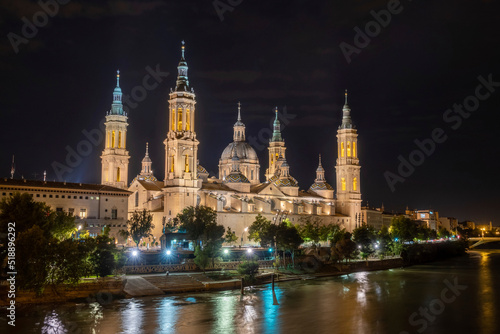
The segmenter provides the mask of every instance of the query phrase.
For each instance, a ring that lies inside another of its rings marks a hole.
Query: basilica
[[[246,140],[246,131],[240,103],[235,111],[236,121],[233,127],[233,139],[220,155],[218,176],[211,176],[198,160],[198,140],[196,134],[196,96],[188,78],[188,67],[185,57],[185,46],[183,42],[175,88],[170,90],[168,110],[169,120],[165,141],[165,173],[163,182],[154,176],[148,149],[148,143],[144,143],[146,149],[141,172],[128,184],[128,166],[130,157],[126,147],[128,119],[123,107],[118,71],[111,109],[106,114],[105,146],[102,155],[102,184],[131,191],[128,201],[129,214],[137,210],[147,209],[153,214],[155,227],[153,234],[158,239],[162,234],[162,227],[188,206],[204,205],[216,210],[219,223],[232,229],[241,240],[241,244],[252,244],[248,240],[247,230],[258,213],[272,221],[286,217],[293,223],[298,223],[302,217],[311,216],[320,218],[324,224],[338,224],[351,231],[361,223],[360,165],[358,156],[357,131],[352,121],[346,93],[342,121],[337,131],[336,194],[325,178],[325,171],[319,155],[315,181],[309,187],[300,189],[298,182],[293,176],[293,168],[287,163],[285,137],[282,131],[276,107],[273,133],[268,145],[268,159],[265,172],[265,180],[260,180],[261,166],[256,152]]]

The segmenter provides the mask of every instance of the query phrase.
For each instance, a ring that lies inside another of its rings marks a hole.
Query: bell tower
[[[361,202],[360,179],[360,171],[361,167],[359,164],[358,152],[357,131],[351,120],[351,110],[347,101],[347,89],[345,92],[345,103],[343,107],[343,112],[342,123],[339,127],[337,133],[338,155],[336,167],[337,202],[336,209],[339,212],[350,217],[350,225],[345,227],[350,231],[361,225]]]
[[[273,125],[273,135],[270,141],[268,149],[269,153],[269,167],[266,171],[266,179],[268,180],[274,176],[279,167],[278,162],[281,156],[285,160],[285,153],[286,149],[284,141],[281,134],[281,128],[280,123],[278,117],[278,109],[276,106],[275,111],[275,119]]]
[[[173,218],[186,207],[196,205],[197,191],[200,186],[197,173],[197,153],[199,141],[196,139],[195,124],[195,107],[196,101],[193,88],[190,88],[188,77],[188,67],[185,57],[185,44],[183,40],[181,50],[181,57],[178,67],[178,75],[175,89],[170,91],[169,98],[169,121],[167,137],[164,142],[166,155],[165,172],[165,212],[167,218]]]
[[[128,175],[129,153],[126,149],[126,136],[128,124],[128,118],[126,113],[123,109],[122,98],[122,92],[119,84],[120,74],[117,70],[117,83],[113,93],[113,99],[110,111],[106,113],[105,129],[106,133],[105,138],[105,147],[101,156],[102,165],[101,184],[107,185],[119,188],[127,189],[128,185]]]

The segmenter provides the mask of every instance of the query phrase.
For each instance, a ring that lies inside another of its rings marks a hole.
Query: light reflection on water
[[[500,290],[495,278],[500,277],[500,252],[476,252],[467,257],[401,269],[373,272],[362,272],[331,278],[304,281],[276,282],[276,294],[279,304],[274,306],[271,285],[261,286],[246,291],[244,296],[240,295],[239,290],[127,299],[113,302],[107,305],[92,304],[80,306],[69,304],[50,306],[41,306],[18,313],[17,333],[218,333],[328,333],[332,332],[351,333],[417,333],[418,328],[409,322],[410,315],[422,308],[428,307],[432,300],[439,299],[446,279],[451,281],[457,276],[459,284],[468,286],[454,302],[447,304],[445,310],[432,321],[428,323],[424,333],[498,333]],[[3,328],[1,323],[0,333],[11,333]]]

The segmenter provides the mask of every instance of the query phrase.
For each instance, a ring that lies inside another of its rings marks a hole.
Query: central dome
[[[236,148],[236,154],[240,160],[256,160],[258,159],[257,155],[255,151],[248,142],[239,141],[237,142],[233,142],[228,145],[224,150],[221,157],[221,160],[231,160],[233,153],[233,149]]]

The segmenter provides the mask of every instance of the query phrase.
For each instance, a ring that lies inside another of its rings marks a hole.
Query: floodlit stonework
[[[282,218],[286,216],[292,223],[298,223],[301,217],[312,216],[321,218],[324,224],[332,223],[341,225],[351,232],[361,221],[360,165],[358,156],[357,131],[352,122],[346,94],[342,123],[337,132],[338,145],[337,174],[337,199],[334,195],[334,189],[325,178],[325,170],[319,158],[315,182],[305,190],[301,190],[297,181],[293,176],[293,168],[287,163],[285,141],[282,134],[277,109],[273,129],[273,134],[268,147],[269,159],[265,175],[266,181],[260,182],[260,164],[256,152],[246,140],[246,130],[242,118],[242,107],[238,104],[236,123],[233,127],[233,140],[223,151],[220,158],[218,175],[209,177],[209,173],[198,161],[198,144],[195,128],[196,120],[195,114],[196,97],[188,79],[188,67],[185,57],[185,47],[183,42],[181,59],[178,68],[178,76],[175,89],[171,89],[168,109],[169,121],[165,142],[165,181],[158,181],[152,171],[152,163],[147,151],[142,163],[141,173],[133,180],[128,189],[131,193],[128,204],[129,212],[145,209],[152,211],[155,226],[154,235],[158,239],[162,234],[162,226],[188,206],[206,205],[217,211],[219,223],[232,229],[239,238],[238,243],[250,244],[245,228],[251,225],[258,213],[273,221],[278,217]]]

